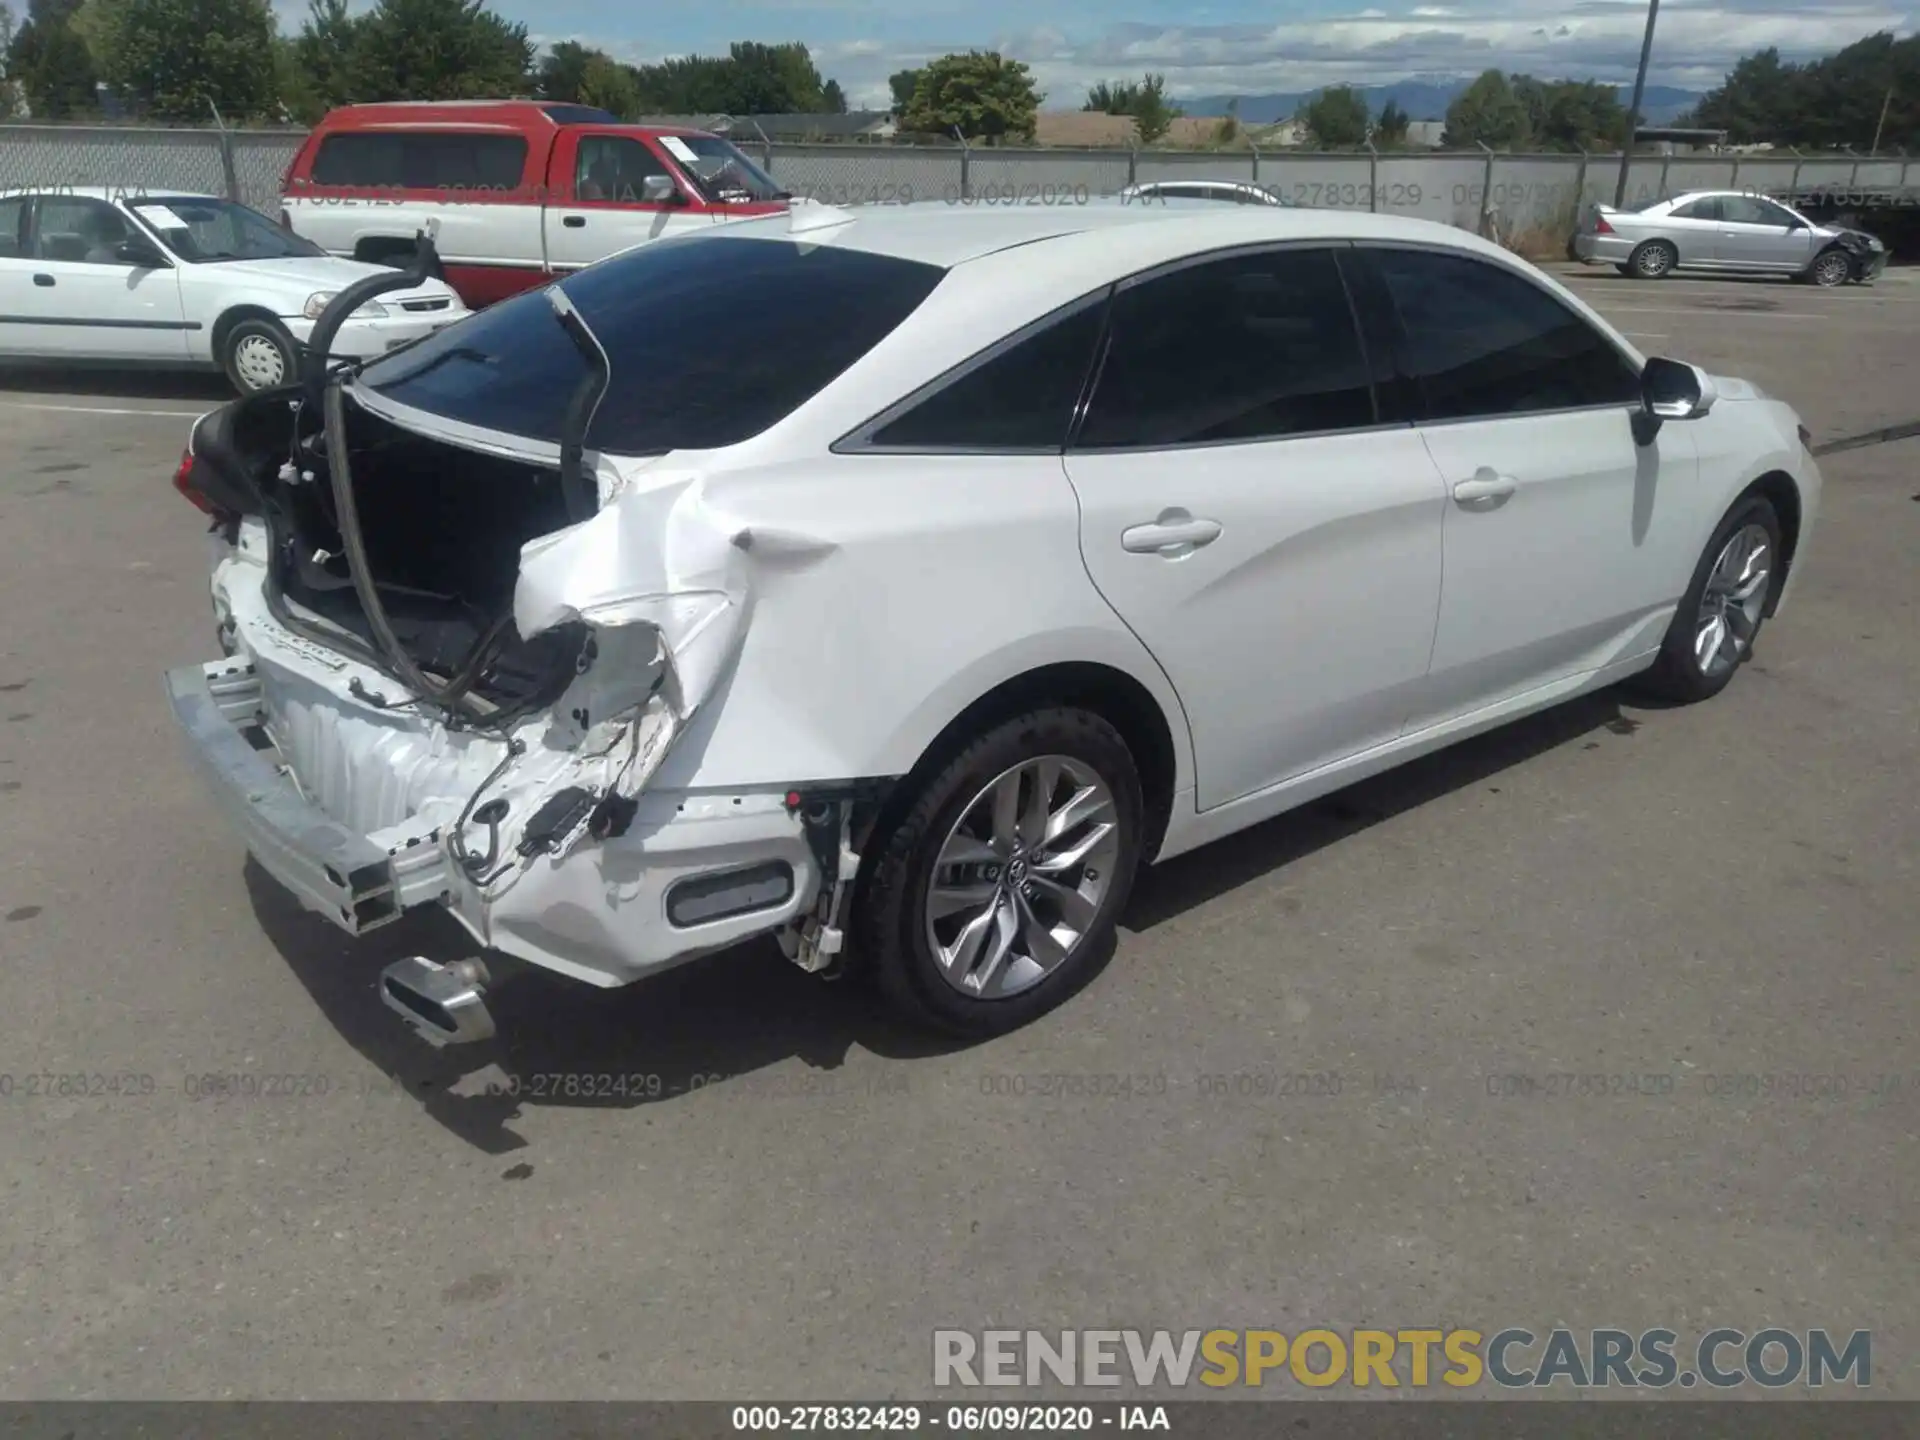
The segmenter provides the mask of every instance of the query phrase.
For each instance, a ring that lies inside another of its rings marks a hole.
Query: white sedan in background
[[[909,1016],[968,1035],[1006,1031],[1057,1005],[1098,971],[1140,864],[1187,852],[1422,754],[1621,679],[1693,702],[1724,689],[1802,569],[1822,484],[1795,412],[1746,383],[1642,354],[1564,286],[1491,243],[1437,224],[1328,209],[1107,204],[1067,209],[803,208],[628,250],[329,383],[320,408],[242,400],[203,419],[176,482],[225,537],[211,586],[225,659],[171,672],[172,707],[211,790],[265,870],[354,935],[420,907],[450,910],[480,945],[599,987],[616,987],[767,931],[809,972],[867,971]],[[418,957],[387,967],[382,996],[433,1043],[492,1035],[485,964]]]
[[[19,192],[0,199],[0,357],[17,360],[221,368],[242,394],[272,388],[295,378],[298,351],[332,295],[384,267],[335,258],[247,207],[208,195],[140,194],[96,186]],[[372,359],[469,314],[456,294],[441,281],[432,280],[363,306],[341,329],[331,349],[341,358]]]

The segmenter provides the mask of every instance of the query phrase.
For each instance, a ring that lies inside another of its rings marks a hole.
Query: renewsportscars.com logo
[[[1851,1385],[1863,1389],[1871,1385],[1871,1331],[1850,1331],[1842,1343],[1827,1329],[1714,1329],[1685,1345],[1675,1330],[1551,1329],[1543,1334],[1513,1326],[1492,1333],[1460,1328],[1259,1330],[936,1330],[933,1334],[934,1384],[939,1388],[1071,1386],[1246,1387],[1469,1388],[1489,1384],[1506,1389],[1550,1387],[1664,1389]]]

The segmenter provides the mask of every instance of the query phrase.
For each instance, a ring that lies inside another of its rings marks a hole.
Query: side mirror
[[[1635,414],[1635,435],[1641,444],[1650,444],[1664,420],[1696,420],[1709,413],[1718,399],[1712,378],[1698,366],[1663,358],[1653,358],[1648,361],[1641,375],[1642,409]]]
[[[682,198],[679,190],[672,178],[663,174],[656,174],[645,177],[642,184],[640,199],[643,204],[674,204],[681,203]]]
[[[164,268],[169,263],[159,249],[150,241],[142,237],[135,236],[122,241],[115,248],[114,254],[117,260],[135,267],[145,269]]]

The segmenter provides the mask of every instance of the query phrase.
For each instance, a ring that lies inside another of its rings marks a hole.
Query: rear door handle
[[[36,273],[33,277],[33,282],[36,286],[45,287],[53,287],[56,283],[54,275],[43,273]]]
[[[1155,522],[1133,526],[1122,532],[1122,548],[1129,553],[1160,554],[1176,559],[1214,541],[1222,532],[1221,524],[1209,519],[1195,519],[1183,511],[1165,511]]]
[[[1480,467],[1472,478],[1455,484],[1452,493],[1457,503],[1467,504],[1508,497],[1517,491],[1518,483],[1513,477],[1498,473],[1487,467]]]
[[[585,216],[569,215],[563,218],[562,224],[568,228],[583,228],[586,223]]]

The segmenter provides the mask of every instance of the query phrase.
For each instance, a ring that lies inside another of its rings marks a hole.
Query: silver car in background
[[[1659,279],[1678,269],[1740,273],[1789,275],[1825,287],[1872,280],[1884,269],[1889,255],[1881,240],[1857,230],[1818,224],[1774,199],[1747,192],[1701,190],[1627,209],[1597,204],[1587,213],[1574,237],[1573,248],[1578,259],[1591,264],[1613,263],[1622,273],[1642,279]]]

